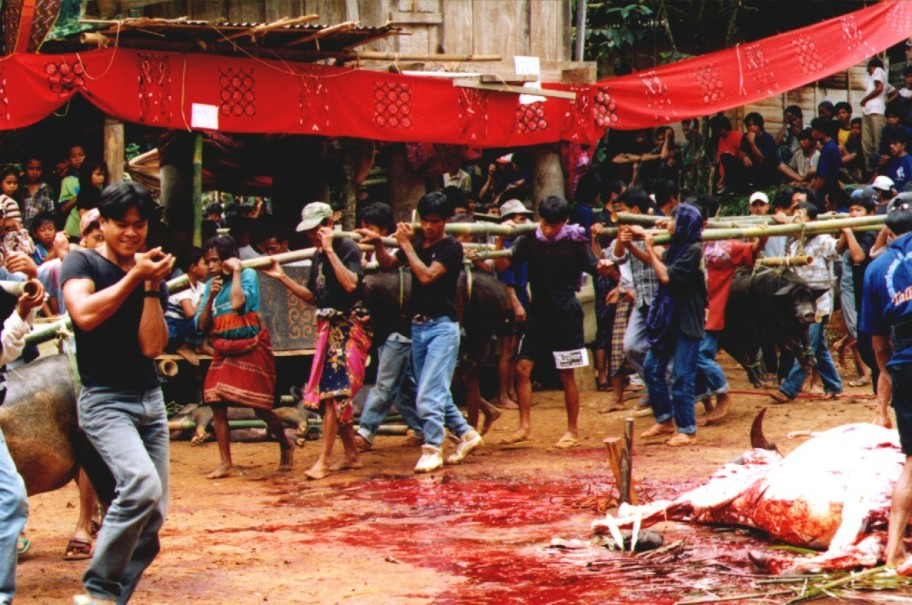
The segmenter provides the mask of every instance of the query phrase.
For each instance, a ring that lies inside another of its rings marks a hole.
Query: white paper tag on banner
[[[193,103],[191,107],[191,128],[218,130],[219,126],[219,108],[215,105]]]
[[[522,75],[533,75],[537,76],[536,82],[527,82],[523,84],[524,87],[533,88],[541,88],[540,65],[539,57],[535,56],[514,56],[514,64],[516,73]],[[520,104],[529,104],[541,101],[547,101],[546,97],[522,94],[519,100]]]
[[[554,351],[553,354],[555,361],[555,365],[558,370],[571,369],[581,367],[585,367],[589,365],[589,361],[587,351],[584,347],[580,349],[568,351]]]

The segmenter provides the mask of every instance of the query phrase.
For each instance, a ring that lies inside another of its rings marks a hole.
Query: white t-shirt
[[[803,179],[812,168],[816,171],[820,156],[820,152],[815,149],[810,157],[806,156],[803,151],[798,151],[792,158],[790,165]]]
[[[880,81],[883,85],[883,89],[880,94],[868,100],[863,109],[864,115],[869,115],[876,114],[883,115],[885,112],[885,99],[887,92],[887,77],[885,71],[881,68],[876,68],[869,79],[866,91],[866,96],[872,93],[875,88],[875,82]]]
[[[184,319],[185,317],[181,302],[183,300],[189,300],[192,306],[197,306],[201,298],[203,291],[202,284],[195,285],[191,284],[188,288],[178,292],[169,296],[165,315],[169,318],[176,319]]]

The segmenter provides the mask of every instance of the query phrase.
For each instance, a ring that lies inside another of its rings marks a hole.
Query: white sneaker
[[[442,449],[429,445],[422,445],[422,455],[415,467],[414,471],[417,473],[424,473],[431,472],[438,469],[443,466]]]
[[[644,381],[640,378],[638,374],[631,374],[628,379],[631,386],[641,387],[645,387]]]
[[[73,598],[74,605],[116,605],[116,600],[111,600],[96,598],[89,595],[75,595]]]
[[[446,459],[446,464],[459,464],[477,447],[483,444],[483,440],[480,434],[474,430],[470,430],[461,437],[456,447],[456,452]]]

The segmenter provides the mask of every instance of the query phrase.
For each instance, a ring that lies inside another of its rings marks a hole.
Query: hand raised
[[[168,276],[172,271],[175,260],[173,255],[163,253],[161,247],[157,247],[145,252],[136,254],[136,264],[134,269],[139,277],[144,281],[160,281]]]

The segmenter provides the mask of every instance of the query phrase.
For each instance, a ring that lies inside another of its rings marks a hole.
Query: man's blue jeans
[[[439,317],[422,323],[412,322],[412,339],[413,359],[418,388],[416,402],[418,415],[421,420],[426,444],[440,448],[444,440],[444,426],[457,437],[461,437],[471,429],[455,405],[451,391],[452,376],[456,366],[460,341],[458,324],[446,317]]]
[[[144,570],[151,564],[160,549],[158,534],[166,515],[169,490],[169,439],[163,397],[160,388],[144,391],[128,391],[84,385],[78,400],[79,422],[89,440],[111,471],[116,482],[116,497],[108,510],[96,542],[94,557],[83,578],[85,588],[92,597],[116,600],[118,604],[128,603]]]
[[[694,388],[698,356],[701,339],[687,336],[678,331],[671,356],[672,366],[672,383],[670,391],[666,376],[669,359],[660,357],[651,348],[647,354],[645,362],[646,382],[650,404],[657,423],[663,423],[673,418],[679,433],[696,434],[696,428]]]
[[[15,578],[17,559],[17,540],[25,525],[28,513],[28,507],[24,482],[17,470],[8,450],[2,431],[0,431],[0,604],[5,605],[12,602],[15,592]]]
[[[417,413],[415,401],[416,395],[416,385],[411,361],[412,353],[412,341],[398,333],[392,333],[378,350],[378,363],[376,383],[369,393],[360,416],[358,434],[371,444],[380,425],[388,414],[394,401],[406,424],[420,437],[423,431]]]
[[[816,359],[815,367],[822,381],[825,393],[839,394],[843,391],[843,387],[840,376],[836,368],[827,346],[825,328],[828,318],[827,316],[823,321],[809,325],[809,344]],[[794,399],[798,395],[807,375],[806,371],[797,360],[793,366],[791,371],[780,387],[780,391],[790,399]]]
[[[697,362],[697,373],[695,385],[695,401],[702,401],[711,396],[722,394],[728,392],[729,386],[723,371],[715,359],[718,351],[718,342],[721,331],[707,330],[703,339],[700,344]]]

